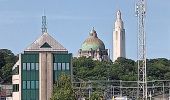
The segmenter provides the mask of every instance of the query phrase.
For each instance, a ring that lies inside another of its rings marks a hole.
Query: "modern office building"
[[[12,77],[13,90],[12,97],[13,95],[13,100],[50,100],[53,90],[53,85],[58,78],[62,73],[65,73],[71,75],[72,73],[72,54],[67,52],[69,51],[65,48],[51,36],[47,33],[46,22],[46,16],[43,16],[42,27],[42,32],[41,36],[25,49],[23,53],[19,54],[19,59],[13,68],[14,75]]]
[[[83,57],[83,56],[87,57],[91,57],[93,60],[106,61],[110,61],[110,58],[108,53],[108,49],[105,49],[105,45],[104,45],[103,41],[98,38],[97,33],[94,29],[94,27],[89,34],[89,36],[83,43],[81,47],[81,49],[79,49],[78,53],[78,57]]]

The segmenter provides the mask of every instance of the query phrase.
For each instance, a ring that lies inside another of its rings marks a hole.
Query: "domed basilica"
[[[83,43],[81,47],[81,49],[79,49],[78,56],[79,57],[85,56],[86,57],[90,57],[94,60],[105,61],[109,61],[110,59],[108,55],[108,49],[105,49],[105,46],[102,40],[99,39],[95,30],[94,31],[94,27],[89,34],[89,36]]]

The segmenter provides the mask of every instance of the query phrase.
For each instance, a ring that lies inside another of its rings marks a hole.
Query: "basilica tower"
[[[126,57],[125,48],[125,33],[124,24],[121,17],[121,13],[119,10],[117,13],[114,31],[113,34],[113,62],[119,57]]]

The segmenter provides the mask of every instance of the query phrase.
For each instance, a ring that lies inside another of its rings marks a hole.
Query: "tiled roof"
[[[43,33],[42,35],[29,46],[23,51],[67,51],[67,49],[65,48],[57,41],[51,36],[47,33]],[[43,46],[48,44],[50,46],[48,46],[44,47],[46,46]]]

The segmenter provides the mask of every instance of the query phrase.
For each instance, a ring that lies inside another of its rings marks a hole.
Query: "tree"
[[[115,61],[114,65],[112,62],[96,61],[95,61],[90,58],[80,57],[81,58],[77,58],[73,59],[73,70],[74,78],[82,79],[86,81],[91,80],[127,80],[132,81],[137,80],[137,69],[136,62],[132,60],[124,58],[119,58]]]
[[[167,59],[163,58],[160,58],[156,59],[151,59],[147,60],[147,72],[148,80],[169,80],[170,74],[169,75],[170,69],[170,61]]]
[[[76,99],[72,86],[70,77],[64,74],[62,74],[59,78],[57,82],[54,86],[53,93],[51,100],[76,100]]]
[[[113,63],[109,62],[105,62],[95,61],[90,58],[82,57],[78,58],[74,58],[73,61],[73,72],[74,78],[81,79],[86,81],[91,80],[117,80],[132,81],[136,81],[138,76],[137,75],[138,68],[137,65],[137,61],[120,57]],[[148,80],[169,80],[170,76],[170,60],[163,58],[159,58],[155,59],[147,59],[147,76]]]
[[[12,79],[12,68],[16,61],[17,61],[17,57],[13,54],[11,50],[5,49],[0,49],[0,77],[1,77],[3,81],[0,82],[1,83],[11,83]]]
[[[98,91],[96,91],[92,93],[90,99],[91,100],[103,100],[103,94],[100,92]]]

